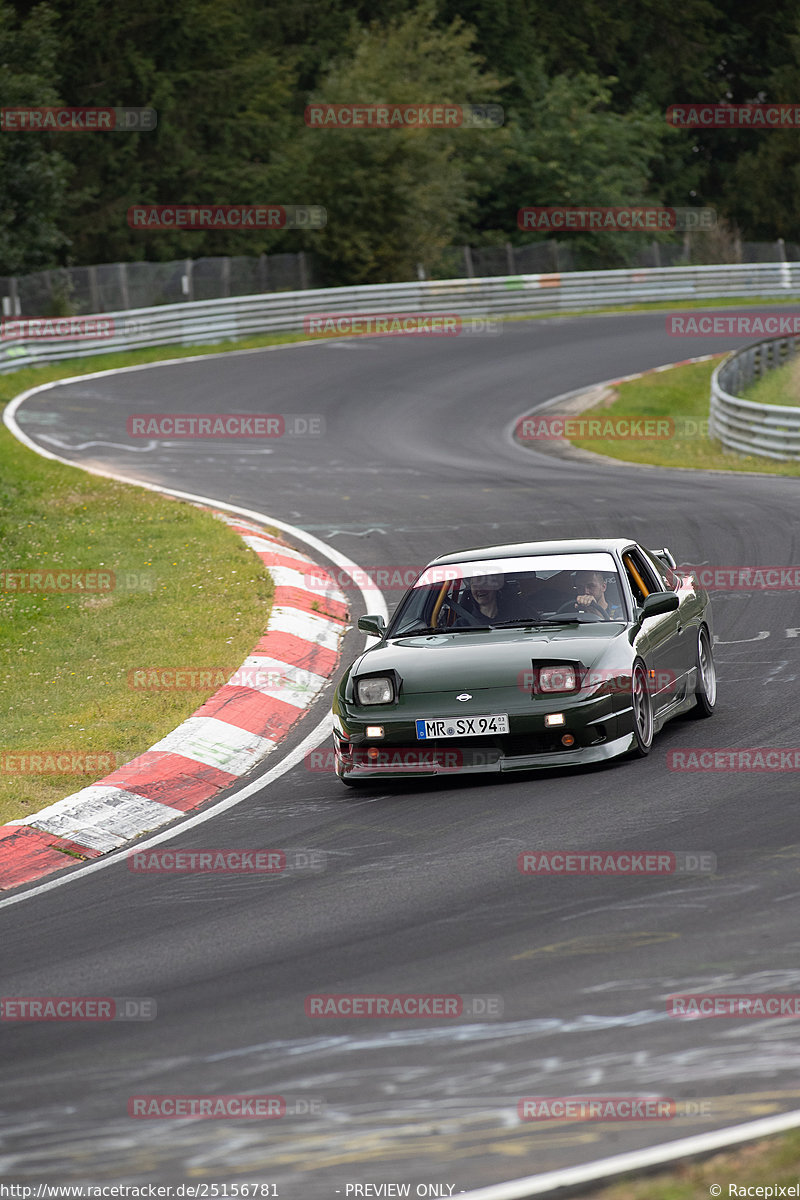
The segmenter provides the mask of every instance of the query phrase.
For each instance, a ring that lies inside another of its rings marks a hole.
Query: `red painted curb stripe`
[[[103,779],[102,784],[115,786],[182,811],[195,808],[239,778],[230,773],[171,752],[153,750],[144,753]]]
[[[331,588],[337,586],[329,573],[324,569],[309,561],[280,555],[279,549],[273,550],[266,550],[256,549],[252,551],[261,559],[265,566],[283,567],[313,578],[315,587],[319,588],[318,580],[325,580]]]
[[[74,865],[79,860],[57,849],[60,843],[65,849],[73,849],[84,857],[96,857],[96,852],[81,847],[29,826],[1,826],[0,831],[0,874],[3,889],[34,880],[58,870]]]
[[[250,688],[225,685],[214,694],[194,715],[198,717],[213,717],[257,735],[277,742],[286,734],[291,726],[304,715],[306,711]]]
[[[272,543],[278,548],[284,548],[288,550],[296,549],[288,543],[275,536],[253,526],[241,524],[232,524],[226,520],[225,524],[243,537],[256,537],[268,542]]]
[[[338,659],[338,652],[308,641],[293,634],[278,631],[268,632],[259,641],[251,653],[251,656],[264,655],[313,672],[323,676],[329,676],[335,670]]]
[[[313,592],[294,587],[281,585],[276,587],[273,602],[275,607],[284,607],[295,608],[321,616],[331,618],[345,622],[348,614],[348,604],[326,599]]]

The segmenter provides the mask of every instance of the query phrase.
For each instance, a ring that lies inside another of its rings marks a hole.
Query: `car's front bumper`
[[[353,762],[353,754],[343,753],[335,744],[334,751],[337,776],[350,780],[386,780],[404,778],[508,773],[569,767],[604,761],[625,753],[633,747],[633,735],[627,735],[595,746],[565,749],[555,752],[508,756],[498,753],[485,761],[463,762],[453,766],[444,755],[442,761],[438,763],[423,759],[416,764],[391,755],[389,747],[383,763],[379,760],[372,764],[362,761]]]
[[[583,697],[556,695],[536,698],[521,709],[518,693],[510,704],[506,689],[477,691],[466,714],[508,712],[510,734],[424,741],[416,738],[415,718],[453,715],[453,700],[435,693],[404,698],[403,704],[369,709],[347,703],[339,694],[334,703],[334,748],[336,773],[345,780],[357,780],[493,774],[556,768],[603,761],[631,750],[635,744],[630,696],[603,692]],[[545,715],[556,711],[564,714],[564,726],[547,728],[544,723]],[[384,738],[367,738],[366,725],[382,725]],[[573,737],[573,744],[565,747],[560,740],[566,735]]]

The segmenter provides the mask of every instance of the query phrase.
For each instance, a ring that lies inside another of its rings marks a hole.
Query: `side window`
[[[652,592],[663,590],[663,582],[658,580],[654,571],[637,550],[633,549],[624,552],[623,561],[636,605],[641,606],[646,596]]]
[[[680,581],[678,575],[669,567],[664,564],[648,551],[645,551],[647,561],[659,581],[659,590],[667,590],[678,591]]]

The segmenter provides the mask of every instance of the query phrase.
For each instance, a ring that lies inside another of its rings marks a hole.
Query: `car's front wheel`
[[[688,715],[695,718],[706,718],[711,716],[715,710],[717,693],[717,682],[716,671],[711,644],[708,632],[703,626],[698,633],[696,656],[696,681],[695,685],[696,703],[690,711]]]
[[[638,660],[634,665],[631,678],[631,690],[635,744],[632,750],[633,757],[644,757],[648,755],[652,745],[654,733],[653,711],[652,700],[648,686],[647,674],[644,664]]]

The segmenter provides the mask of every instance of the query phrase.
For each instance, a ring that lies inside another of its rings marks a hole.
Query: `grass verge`
[[[800,476],[800,463],[784,463],[753,455],[745,455],[725,450],[717,440],[710,439],[707,432],[711,373],[718,364],[716,360],[711,362],[683,365],[663,372],[653,373],[617,386],[606,401],[579,414],[582,419],[652,418],[671,419],[675,422],[675,435],[659,439],[579,438],[570,440],[575,446],[623,461],[645,463],[658,466],[731,471],[744,471],[783,476]]]
[[[666,1171],[612,1184],[607,1187],[579,1193],[583,1200],[689,1200],[717,1196],[724,1200],[733,1195],[747,1195],[747,1192],[729,1191],[731,1185],[741,1188],[776,1186],[796,1186],[800,1175],[800,1132],[793,1131],[778,1137],[756,1142],[731,1151],[715,1155],[700,1162],[691,1162]],[[764,1189],[758,1194],[754,1189],[749,1195],[765,1195]],[[769,1194],[774,1196],[781,1195],[777,1191]]]
[[[40,458],[0,427],[0,535],[3,547],[1,571],[113,572],[113,588],[83,593],[9,590],[7,575],[0,586],[0,677],[5,715],[0,761],[0,823],[27,815],[92,782],[144,750],[187,717],[243,662],[267,624],[273,590],[272,579],[255,554],[224,523],[190,505],[125,484],[90,476],[76,468]],[[129,683],[130,671],[150,667],[217,670],[202,690],[134,690]],[[36,383],[59,368],[45,368],[0,378],[4,393],[18,393],[32,374]],[[33,774],[17,755],[39,755],[44,760]],[[75,762],[47,763],[47,755],[75,754]],[[95,761],[81,757],[90,754],[108,756]]]
[[[800,407],[800,361],[794,358],[782,366],[769,371],[745,390],[743,398],[753,402],[779,406]]]

